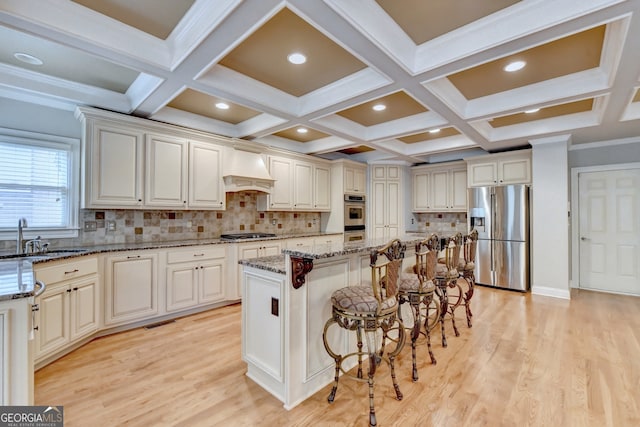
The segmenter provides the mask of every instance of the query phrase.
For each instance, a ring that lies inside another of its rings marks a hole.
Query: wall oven
[[[347,242],[364,240],[365,236],[366,210],[364,195],[352,195],[346,194],[344,198],[344,241]]]

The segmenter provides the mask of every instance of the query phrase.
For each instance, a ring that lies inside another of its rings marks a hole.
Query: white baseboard
[[[532,286],[531,293],[535,295],[547,296],[557,298],[565,299],[570,300],[570,293],[569,289],[560,289],[551,287],[541,286]]]

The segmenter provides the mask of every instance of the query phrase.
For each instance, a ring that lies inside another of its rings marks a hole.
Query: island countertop
[[[31,297],[34,295],[35,286],[35,282],[32,265],[31,261],[25,258],[17,258],[19,259],[0,260],[0,301]]]
[[[362,241],[340,243],[326,244],[325,243],[286,249],[282,249],[282,255],[271,256],[265,257],[240,260],[239,264],[264,270],[280,274],[286,274],[285,255],[302,258],[313,259],[320,259],[353,254],[360,253],[367,253],[373,250],[381,247],[388,243],[391,239],[382,239],[366,239]],[[407,234],[397,237],[408,246],[413,245],[428,236],[417,234]]]

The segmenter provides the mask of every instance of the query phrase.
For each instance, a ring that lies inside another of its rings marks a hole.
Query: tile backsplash
[[[413,215],[415,231],[429,233],[435,233],[442,237],[446,237],[458,232],[467,233],[467,213],[415,213]]]
[[[118,210],[101,209],[97,210],[81,209],[79,217],[79,237],[72,239],[48,239],[52,247],[64,247],[127,243],[141,243],[162,241],[218,238],[222,233],[235,232],[306,233],[320,231],[320,213],[312,212],[258,212],[256,205],[258,192],[247,191],[226,194],[226,211]],[[0,249],[15,249],[15,241],[0,242]],[[95,231],[85,231],[85,224],[89,225]]]

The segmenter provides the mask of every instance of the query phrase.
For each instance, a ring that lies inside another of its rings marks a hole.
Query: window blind
[[[15,229],[18,223],[18,219],[22,217],[26,218],[29,228],[68,228],[70,221],[70,169],[71,151],[69,147],[61,145],[55,147],[43,145],[6,142],[0,141],[0,229]]]

